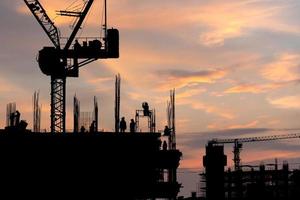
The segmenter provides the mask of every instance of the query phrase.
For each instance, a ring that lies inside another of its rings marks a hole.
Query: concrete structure
[[[77,198],[82,196],[86,199],[150,199],[162,198],[175,199],[179,191],[180,185],[177,181],[169,181],[162,173],[168,169],[176,169],[179,165],[180,158],[182,154],[177,150],[161,150],[160,133],[92,133],[82,134],[66,133],[62,134],[40,133],[32,133],[28,131],[21,132],[16,129],[11,128],[9,129],[0,131],[0,147],[1,157],[0,174],[1,178],[0,182],[5,183],[1,191],[7,191],[12,189],[15,191],[23,190],[27,192],[22,194],[23,198],[48,197],[56,198],[67,197],[68,199]],[[18,193],[11,193],[10,196],[12,197]]]

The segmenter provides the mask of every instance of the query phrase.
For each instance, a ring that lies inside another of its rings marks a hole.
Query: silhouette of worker
[[[165,126],[164,132],[164,136],[170,136],[171,132],[170,128],[167,126]]]
[[[130,126],[130,132],[133,133],[134,133],[136,128],[136,124],[133,119],[131,119]]]
[[[142,104],[144,116],[149,116],[149,106],[147,102],[145,102]]]
[[[124,133],[127,128],[126,121],[125,122],[125,117],[122,117],[120,123],[120,131]]]
[[[20,122],[20,112],[17,110],[15,113],[16,120],[16,124],[14,125],[18,126]]]
[[[75,50],[79,50],[81,47],[81,46],[76,38],[75,42],[74,47]]]
[[[90,133],[94,133],[95,131],[95,126],[96,122],[94,121],[93,121],[90,126]]]
[[[163,143],[163,150],[166,151],[167,149],[167,142],[165,140]]]
[[[85,133],[85,127],[83,126],[81,126],[80,132],[83,133]]]
[[[14,126],[15,122],[14,124],[15,118],[15,113],[11,113],[10,116],[10,126]]]

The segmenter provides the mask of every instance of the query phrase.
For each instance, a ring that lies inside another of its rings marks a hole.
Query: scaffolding
[[[98,102],[96,96],[94,96],[94,100],[93,105],[94,103],[93,112],[87,111],[80,112],[80,102],[75,93],[74,100],[73,110],[74,120],[74,133],[83,132],[89,131],[87,132],[98,132]]]
[[[170,99],[167,103],[167,120],[168,126],[170,130],[169,143],[169,149],[176,149],[176,138],[175,117],[175,89],[174,89],[170,91]]]
[[[147,119],[148,128],[150,133],[155,133],[156,131],[156,114],[155,109],[149,110],[149,107],[147,102],[145,102],[142,104],[143,110],[136,110],[135,119],[136,126],[136,130],[139,130],[140,124],[140,119],[141,117],[144,118],[146,117]]]

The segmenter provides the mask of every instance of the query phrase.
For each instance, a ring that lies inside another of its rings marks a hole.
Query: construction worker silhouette
[[[149,106],[147,102],[145,102],[142,104],[144,116],[149,116]]]
[[[76,38],[75,42],[74,47],[75,50],[79,50],[81,47],[81,46]]]
[[[81,133],[85,133],[86,130],[84,126],[81,126],[80,131]]]
[[[10,116],[10,124],[8,125],[13,126],[15,125],[14,120],[15,122],[15,113],[11,113]]]
[[[120,123],[120,131],[124,133],[127,128],[126,121],[125,122],[125,117],[122,117]]]
[[[170,136],[171,132],[170,128],[167,126],[165,126],[164,133],[163,137],[164,136]]]
[[[21,115],[19,111],[17,110],[15,113],[16,120],[15,125],[18,126],[20,122],[20,115]]]
[[[136,124],[133,119],[131,119],[130,126],[130,132],[133,133],[134,133],[136,128]]]

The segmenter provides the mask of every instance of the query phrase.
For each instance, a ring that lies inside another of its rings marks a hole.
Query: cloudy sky
[[[67,80],[67,101],[68,107],[67,128],[72,130],[72,97],[76,93],[81,102],[81,110],[91,111],[93,96],[98,96],[100,107],[100,128],[111,132],[113,128],[114,75],[118,73],[122,75],[122,92],[121,113],[128,119],[132,117],[143,101],[149,102],[151,108],[155,108],[158,115],[158,129],[162,129],[166,121],[166,104],[170,89],[175,88],[177,93],[176,104],[178,143],[184,154],[182,168],[199,170],[202,166],[201,159],[204,152],[203,148],[207,140],[213,137],[235,137],[259,135],[275,135],[283,132],[293,133],[298,131],[300,114],[300,15],[300,1],[296,0],[184,0],[147,1],[143,0],[110,0],[109,5],[109,26],[120,29],[120,59],[114,60],[97,61],[81,69],[79,79],[71,78]],[[49,130],[49,121],[50,79],[41,73],[36,62],[37,52],[44,46],[51,46],[49,39],[21,0],[0,0],[0,40],[1,44],[0,55],[0,93],[0,126],[5,127],[6,103],[15,101],[24,118],[29,122],[29,128],[32,128],[32,95],[35,90],[40,90],[42,109],[42,127]],[[243,162],[253,162],[257,160],[269,160],[274,158],[293,159],[299,157],[300,149],[294,141],[278,141],[269,145],[253,144],[242,154]],[[62,36],[69,36],[71,20],[55,16],[55,11],[68,7],[74,0],[40,0],[56,24],[61,30]],[[84,26],[79,36],[100,36],[103,0],[96,0]],[[228,146],[228,153],[231,160],[231,146]],[[256,157],[259,151],[260,158]]]

